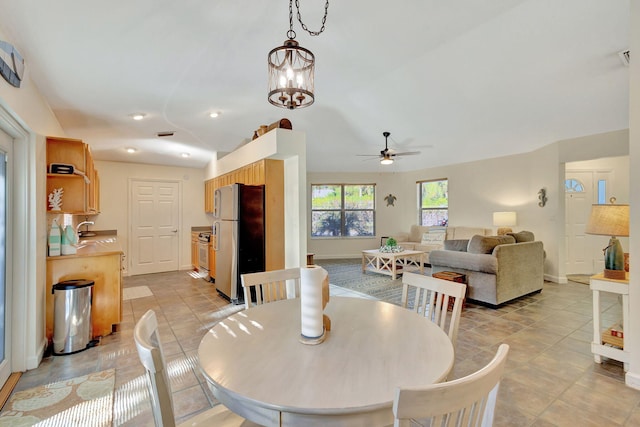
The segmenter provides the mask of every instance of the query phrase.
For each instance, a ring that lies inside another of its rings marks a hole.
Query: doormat
[[[50,426],[111,426],[113,417],[113,400],[115,380],[115,370],[111,369],[17,392],[12,395],[0,415],[0,426],[24,426],[36,424]]]
[[[153,296],[153,294],[150,289],[146,286],[136,286],[138,287],[123,288],[123,300],[127,300],[146,297]]]

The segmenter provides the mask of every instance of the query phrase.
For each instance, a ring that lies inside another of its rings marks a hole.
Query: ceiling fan
[[[382,133],[385,138],[385,146],[384,150],[381,150],[379,155],[359,155],[362,156],[371,156],[380,158],[380,163],[384,165],[388,165],[394,162],[395,157],[399,156],[414,155],[420,154],[420,151],[402,152],[397,152],[392,148],[388,148],[388,137],[390,136],[390,132],[386,131]]]

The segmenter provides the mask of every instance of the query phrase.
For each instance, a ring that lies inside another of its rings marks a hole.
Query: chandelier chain
[[[325,29],[325,25],[327,17],[329,4],[329,0],[326,0],[325,6],[325,10],[324,15],[322,19],[322,25],[319,31],[315,31],[309,30],[307,26],[303,23],[300,11],[299,0],[295,0],[296,7],[297,13],[297,18],[300,24],[304,30],[308,32],[312,36],[317,36],[321,34]],[[293,31],[292,26],[293,25],[292,18],[292,0],[290,0],[290,4],[289,8],[290,14],[290,31]]]
[[[292,0],[290,0],[289,9],[289,20],[290,28],[288,32],[287,33],[287,37],[290,39],[295,39],[296,35],[295,31],[293,29],[293,13]]]

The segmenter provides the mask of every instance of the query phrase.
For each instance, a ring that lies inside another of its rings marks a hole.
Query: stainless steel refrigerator
[[[215,285],[218,292],[232,302],[237,304],[244,303],[244,296],[240,278],[240,274],[265,271],[264,192],[264,186],[253,186],[241,184],[233,184],[217,189],[214,194],[214,221],[213,228],[216,272],[215,270]]]

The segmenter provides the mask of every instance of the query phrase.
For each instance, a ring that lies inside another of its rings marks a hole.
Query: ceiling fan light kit
[[[315,101],[314,88],[314,77],[315,57],[311,51],[303,47],[295,40],[296,34],[293,28],[293,0],[289,0],[289,30],[287,34],[287,39],[284,44],[271,50],[268,55],[268,100],[273,105],[291,110],[310,106]],[[295,0],[297,12],[297,18],[303,29],[313,36],[318,35],[324,31],[329,4],[327,0],[325,4],[325,12],[322,21],[322,28],[318,31],[310,31],[302,21],[300,11],[299,0]]]
[[[396,157],[397,156],[415,155],[420,153],[419,151],[407,152],[397,152],[393,149],[388,148],[388,137],[390,136],[390,132],[386,131],[382,133],[385,138],[385,148],[379,152],[381,154],[373,155],[361,155],[359,156],[379,157],[381,165],[389,165],[393,164]]]

